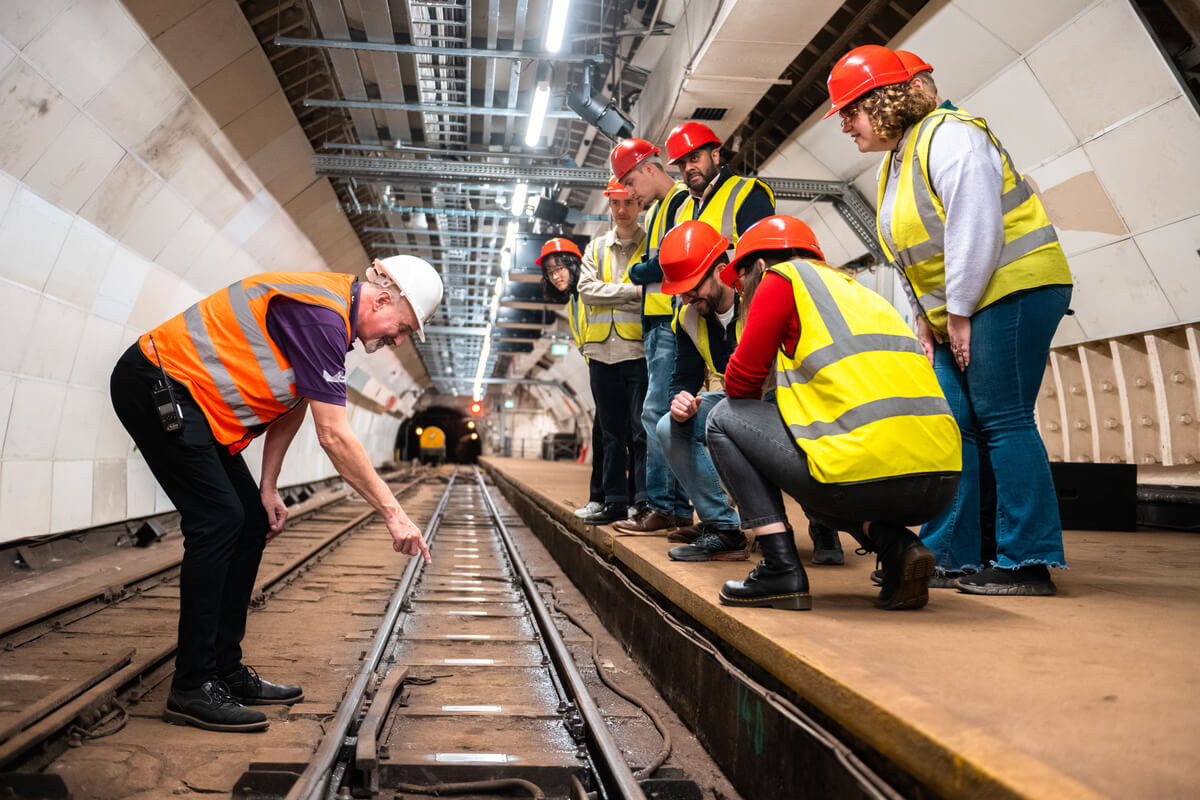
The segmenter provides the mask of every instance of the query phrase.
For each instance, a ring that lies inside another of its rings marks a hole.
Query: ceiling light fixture
[[[545,48],[548,52],[557,53],[562,47],[570,0],[554,0],[548,18],[547,27],[544,42]]]

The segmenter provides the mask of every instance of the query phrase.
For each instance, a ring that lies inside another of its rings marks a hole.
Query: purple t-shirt
[[[353,284],[349,311],[350,329],[348,339],[345,323],[339,313],[327,307],[306,303],[284,296],[277,296],[270,301],[266,317],[267,330],[272,339],[291,363],[294,374],[297,394],[303,398],[342,406],[346,405],[345,355],[352,349],[356,331],[356,312],[361,286],[357,281]]]

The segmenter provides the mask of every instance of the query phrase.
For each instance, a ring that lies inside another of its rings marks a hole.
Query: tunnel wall
[[[169,3],[104,0],[4,0],[0,10],[0,342],[0,542],[66,531],[148,515],[171,507],[112,412],[107,390],[109,373],[118,356],[138,335],[211,292],[248,274],[275,269],[360,270],[368,261],[329,184],[312,173],[311,150],[235,0]],[[399,419],[380,412],[415,384],[392,352],[365,360],[352,353],[346,371],[357,400],[347,411],[373,462],[389,460]],[[280,476],[283,484],[317,479],[335,472],[318,447],[309,421],[297,436]],[[245,451],[252,471],[257,476],[261,446]]]

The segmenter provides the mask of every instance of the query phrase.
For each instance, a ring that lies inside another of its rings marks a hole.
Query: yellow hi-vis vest
[[[589,305],[576,324],[583,335],[581,344],[605,342],[614,328],[620,338],[632,341],[642,341],[641,314],[619,311],[608,305]],[[612,248],[603,244],[607,234],[592,240],[588,245],[593,263],[598,264],[600,280],[607,283],[613,283]],[[631,257],[629,263],[636,263],[645,252],[646,240],[644,235]],[[617,282],[631,285],[627,268]],[[578,302],[578,295],[572,300]]]
[[[647,247],[645,260],[649,261],[657,256],[662,240],[675,224],[677,220],[666,213],[675,199],[681,193],[687,193],[687,186],[677,181],[662,201],[657,201],[650,206],[646,213],[646,220],[653,220],[647,232]],[[644,302],[643,313],[648,316],[663,316],[673,314],[673,297],[662,292],[661,282],[646,285],[644,292]]]
[[[580,299],[577,292],[568,299],[568,320],[573,337],[578,349],[582,350],[584,342],[583,333],[588,327],[587,307]]]
[[[769,268],[790,282],[799,318],[800,338],[793,353],[777,353],[777,402],[782,420],[806,456],[812,478],[823,483],[856,483],[924,473],[956,472],[961,470],[961,435],[933,370],[909,327],[889,303],[851,278],[816,262],[797,260]]]
[[[896,246],[893,252],[877,221],[877,235],[885,256],[907,277],[922,311],[932,327],[945,334],[947,327],[945,264],[945,207],[933,188],[929,173],[929,156],[932,139],[938,128],[949,119],[976,126],[984,131],[1001,156],[1003,175],[1001,204],[1003,215],[1004,239],[998,266],[974,310],[978,311],[1015,292],[1050,285],[1070,285],[1072,281],[1065,255],[1042,205],[1026,179],[1017,170],[1008,153],[983,120],[958,110],[936,109],[920,121],[908,137],[902,157],[890,224],[891,241]],[[880,174],[877,208],[882,204],[890,173],[892,153],[886,154]]]
[[[715,195],[700,213],[699,217],[695,217],[696,199],[689,195],[678,211],[677,220],[689,220],[695,218],[708,223],[728,240],[731,248],[735,246],[742,231],[738,230],[736,219],[737,212],[755,187],[759,186],[767,191],[773,205],[775,201],[773,192],[767,184],[755,178],[732,176],[723,182],[717,189]]]
[[[296,393],[294,373],[290,362],[269,335],[266,319],[271,299],[281,296],[311,305],[328,308],[338,313],[346,326],[349,347],[350,313],[354,275],[320,272],[273,272],[250,276],[207,297],[139,338],[139,346],[148,359],[187,387],[207,419],[215,439],[235,454],[245,447],[270,424],[302,401]]]
[[[693,342],[711,372],[723,379],[725,370],[719,370],[715,367],[709,339],[708,326],[702,323],[702,317],[693,305],[688,304],[676,309],[672,322],[672,330],[677,332],[681,326]],[[744,316],[735,310],[735,339],[740,339],[744,326]]]

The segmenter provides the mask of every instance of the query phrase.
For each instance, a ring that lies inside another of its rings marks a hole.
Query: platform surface
[[[798,544],[810,578],[813,606],[811,612],[725,608],[716,601],[723,580],[744,577],[753,562],[687,564],[668,560],[665,535],[619,535],[609,527],[585,526],[569,513],[586,502],[589,467],[565,462],[489,458],[483,460],[602,550],[608,550],[695,618],[868,743],[944,795],[954,797],[1194,797],[1200,782],[1200,649],[1195,638],[1200,616],[1200,535],[1182,533],[1066,531],[1069,570],[1053,572],[1060,593],[1050,598],[970,596],[953,590],[932,590],[929,606],[913,613],[875,610],[869,575],[876,560],[853,555],[854,543],[843,533],[847,562],[843,567],[811,567],[811,543],[798,524]],[[787,500],[792,523],[804,523],[800,508]]]

